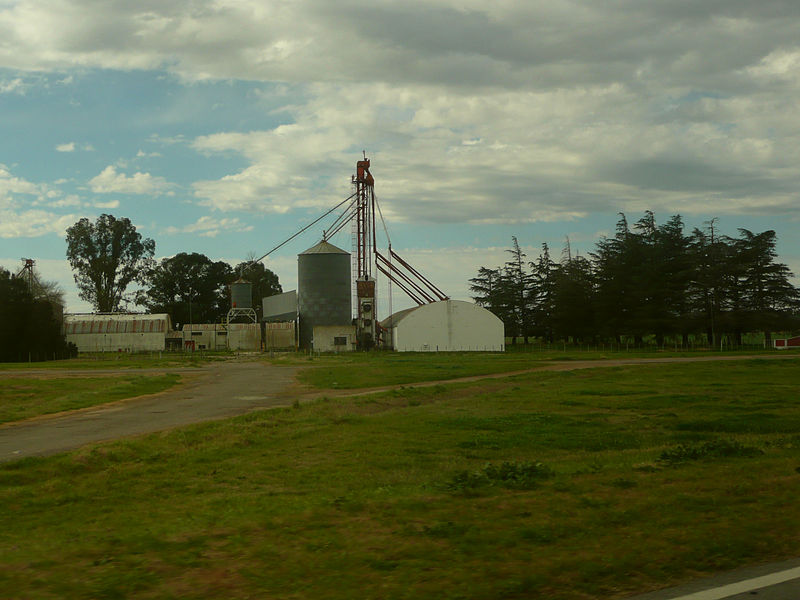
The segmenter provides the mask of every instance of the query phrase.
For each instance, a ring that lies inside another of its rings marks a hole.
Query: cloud
[[[68,227],[72,226],[77,219],[74,215],[59,215],[51,212],[39,210],[27,210],[19,212],[0,209],[0,238],[24,238],[37,237],[52,233],[63,235]]]
[[[294,122],[264,131],[220,133],[196,138],[191,146],[209,156],[237,153],[249,160],[248,167],[215,180],[196,181],[193,194],[205,205],[224,211],[274,212],[291,208],[332,206],[350,193],[349,178],[362,147],[370,152],[378,197],[388,219],[415,222],[513,223],[580,219],[591,213],[645,210],[707,214],[777,212],[799,213],[794,191],[800,184],[800,167],[791,161],[792,146],[800,140],[800,122],[787,128],[787,119],[795,119],[791,95],[756,99],[687,95],[657,104],[643,103],[641,96],[623,85],[590,87],[581,91],[551,90],[533,93],[514,90],[473,96],[428,87],[392,87],[376,84],[345,86],[321,84],[311,87],[308,96],[288,110]]]
[[[226,232],[243,232],[252,231],[254,227],[241,222],[238,218],[223,218],[219,219],[208,216],[202,216],[195,223],[180,227],[171,226],[165,229],[164,233],[172,235],[182,233],[196,234],[202,237],[215,237],[221,233]]]
[[[0,65],[13,69],[64,71],[90,68],[168,71],[188,83],[213,79],[280,83],[279,92],[255,90],[278,103],[283,125],[259,130],[207,129],[216,133],[189,138],[154,133],[151,142],[185,144],[210,157],[243,156],[247,166],[195,182],[191,189],[198,203],[219,211],[276,212],[330,206],[350,193],[349,176],[362,148],[372,156],[377,193],[388,218],[412,222],[513,223],[578,219],[597,212],[640,211],[797,215],[800,170],[794,158],[800,137],[796,100],[800,79],[800,48],[796,34],[800,5],[791,1],[672,3],[627,0],[599,3],[452,0],[363,2],[355,1],[238,2],[98,3],[87,0],[20,0],[0,10]],[[96,193],[156,194],[169,189],[166,180],[143,172],[127,176],[111,165],[89,183]]]
[[[25,90],[25,84],[21,78],[15,78],[11,80],[0,81],[0,94],[13,93],[24,94]]]
[[[55,149],[59,152],[68,153],[74,152],[77,148],[84,151],[93,151],[94,149],[92,145],[87,143],[77,146],[75,142],[70,142],[57,145]]]
[[[12,201],[13,197],[17,195],[31,195],[39,197],[44,197],[47,191],[46,186],[30,182],[12,175],[8,168],[4,165],[0,163],[0,207],[4,201],[8,203]]]
[[[95,202],[93,205],[94,207],[102,209],[111,209],[118,208],[121,203],[117,200],[113,200],[106,202]]]
[[[610,4],[573,3],[566,0],[521,3],[508,0],[492,3],[447,0],[371,2],[348,0],[332,4],[326,0],[263,3],[257,0],[207,2],[200,7],[190,0],[178,0],[168,3],[97,3],[90,0],[19,0],[0,9],[0,65],[23,70],[52,70],[82,67],[128,70],[165,68],[191,81],[212,78],[272,81],[375,82],[406,85],[445,85],[464,88],[551,89],[588,85],[606,85],[623,79],[648,84],[657,78],[672,86],[741,86],[741,71],[757,64],[777,48],[788,49],[796,44],[797,4],[788,0],[759,3],[708,1],[699,8],[692,3],[644,3],[633,0],[619,0]]]
[[[147,195],[158,195],[167,193],[172,186],[163,177],[155,177],[148,173],[136,172],[130,177],[122,173],[118,173],[115,166],[109,165],[99,174],[88,181],[93,193],[113,193]]]

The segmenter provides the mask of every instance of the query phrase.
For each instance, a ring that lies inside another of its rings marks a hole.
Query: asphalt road
[[[713,577],[697,580],[681,586],[661,590],[633,597],[627,600],[742,600],[746,599],[769,600],[800,600],[800,558],[787,561],[739,569]]]
[[[188,424],[225,418],[260,409],[290,404],[296,368],[269,365],[262,362],[232,361],[212,364],[201,369],[189,369],[182,371],[186,382],[171,390],[155,395],[130,399],[105,405],[0,426],[0,462],[6,462],[29,456],[48,455],[79,448],[87,444],[158,431]],[[156,372],[176,372],[175,368],[166,370]],[[111,375],[108,371],[102,371],[103,376]],[[99,371],[90,376],[101,375]]]

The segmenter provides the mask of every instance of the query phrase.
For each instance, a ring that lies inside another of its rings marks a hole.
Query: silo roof
[[[350,254],[350,253],[335,246],[324,240],[322,240],[316,245],[299,254],[301,255],[314,254]]]

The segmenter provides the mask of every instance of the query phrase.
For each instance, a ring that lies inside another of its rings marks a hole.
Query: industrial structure
[[[252,284],[241,277],[230,285],[231,303],[224,320],[218,323],[187,323],[178,331],[173,331],[168,315],[68,315],[65,327],[68,341],[75,343],[80,351],[129,351],[175,349],[192,350],[286,350],[298,348],[323,352],[340,352],[382,347],[402,351],[504,351],[503,324],[494,314],[471,303],[452,300],[416,269],[394,251],[374,191],[374,178],[370,171],[370,160],[365,156],[356,163],[356,172],[351,178],[353,193],[326,213],[253,262],[259,262],[333,212],[342,209],[331,226],[324,231],[321,241],[298,255],[298,289],[262,299],[262,322],[258,321],[252,298]],[[398,312],[378,322],[378,276],[385,279],[389,287],[389,313],[391,309],[391,286],[396,285],[418,306]],[[351,228],[352,252],[347,252],[328,241],[348,224]],[[387,251],[379,250],[375,224],[379,217],[386,235]]]
[[[167,334],[173,330],[169,314],[114,314],[68,314],[64,316],[64,331],[67,341],[75,344],[79,352],[125,352],[156,351],[165,350]]]
[[[505,351],[504,323],[495,315],[484,308],[468,302],[448,299],[400,311],[383,320],[380,326],[386,331],[385,346],[397,351],[434,352],[439,351]]]
[[[349,253],[324,240],[298,255],[298,281],[299,347],[309,349],[313,347],[314,329],[318,326],[348,326],[352,324],[351,305],[351,266]]]

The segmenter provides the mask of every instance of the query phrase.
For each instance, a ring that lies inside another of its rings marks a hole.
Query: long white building
[[[173,329],[169,314],[131,314],[113,313],[111,314],[65,314],[64,319],[64,331],[67,341],[75,344],[80,352],[116,352],[120,351],[131,352],[164,350],[166,335]]]

